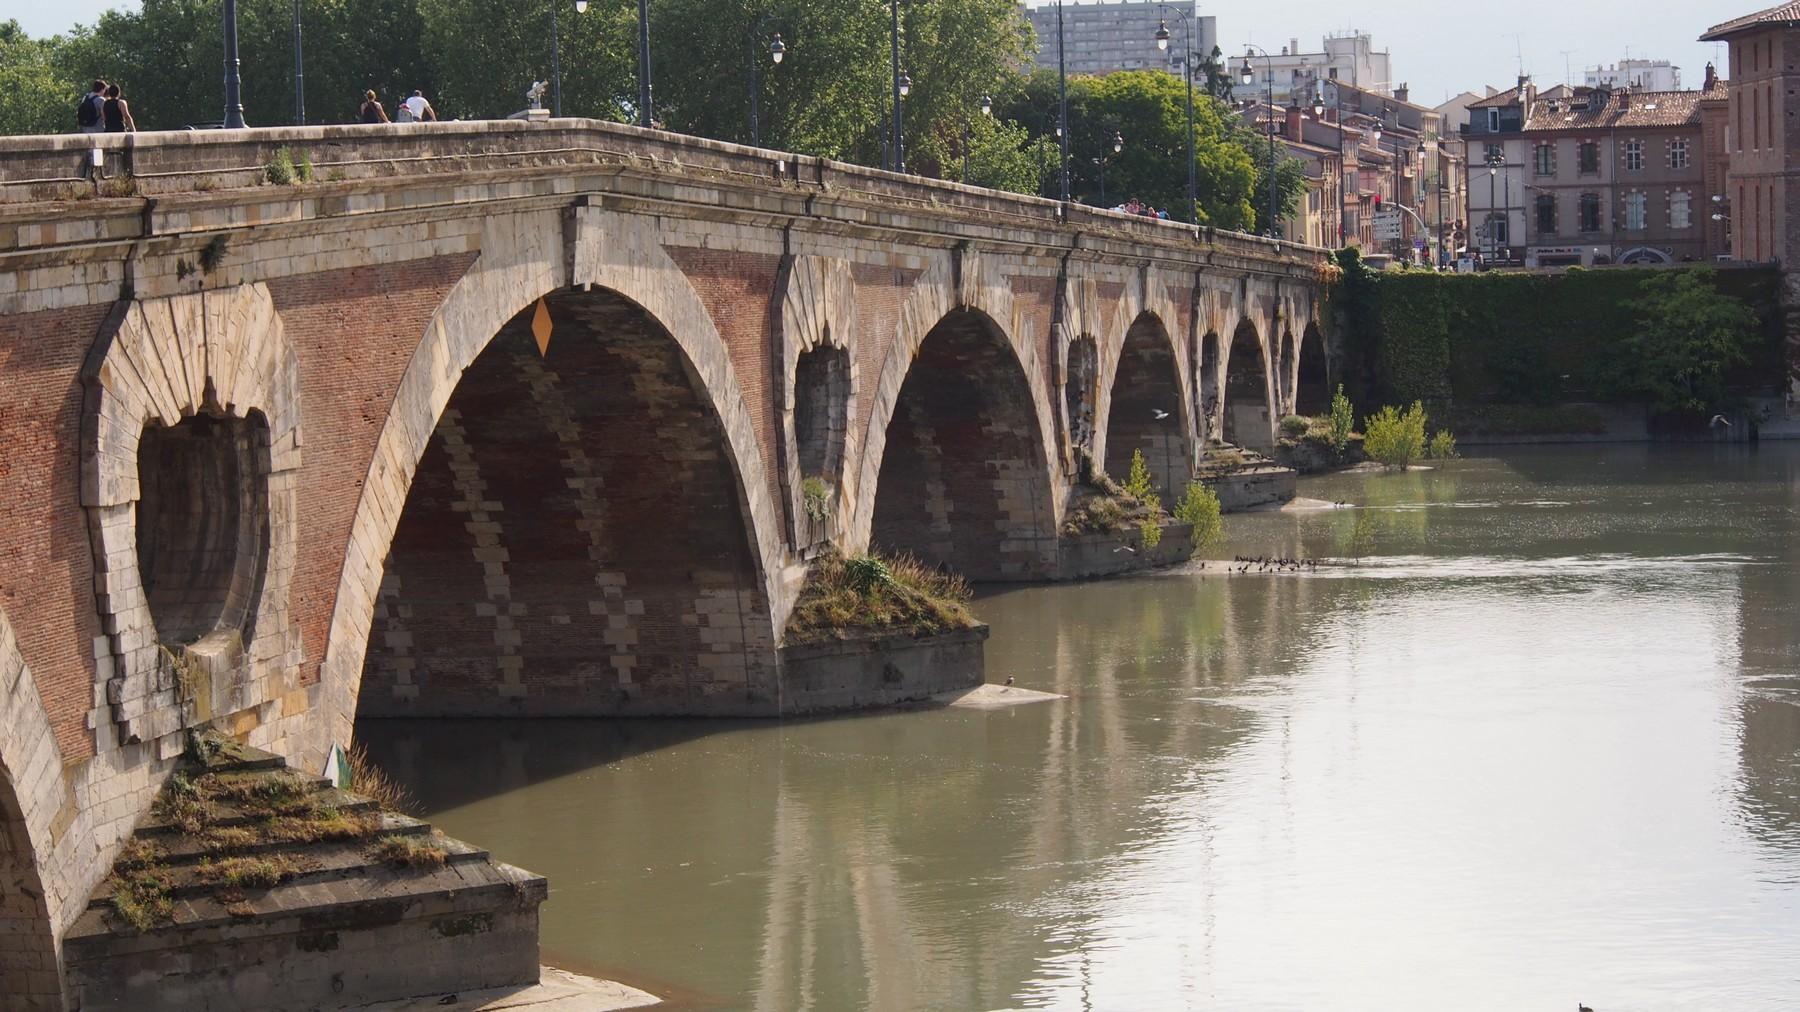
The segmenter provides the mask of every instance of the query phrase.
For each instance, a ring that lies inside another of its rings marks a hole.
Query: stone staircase
[[[1213,490],[1220,500],[1222,513],[1238,512],[1285,503],[1294,499],[1297,493],[1297,472],[1254,450],[1229,444],[1216,444],[1208,449],[1195,473],[1195,478]]]
[[[226,742],[174,775],[64,940],[67,987],[83,1010],[321,1009],[444,993],[536,983],[538,976],[538,906],[548,894],[545,879],[492,860],[487,852],[443,836],[426,824],[292,770],[278,757]]]

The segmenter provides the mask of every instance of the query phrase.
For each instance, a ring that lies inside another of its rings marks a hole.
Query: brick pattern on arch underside
[[[974,580],[1019,580],[1045,577],[1055,571],[1057,547],[1050,483],[1026,378],[1010,349],[978,314],[961,310],[941,321],[924,340],[903,384],[890,423],[877,481],[871,542],[878,551],[910,554]]]
[[[1133,323],[1124,340],[1113,385],[1107,424],[1105,471],[1121,482],[1128,474],[1134,451],[1142,450],[1153,482],[1167,507],[1172,507],[1192,475],[1190,445],[1184,418],[1180,378],[1175,353],[1156,319],[1146,316]]]
[[[0,765],[0,1010],[61,1008],[61,990],[57,967],[57,956],[44,894],[24,819],[7,769]]]
[[[555,327],[547,356],[540,356],[530,329],[531,308],[508,323],[465,373],[425,449],[390,548],[363,672],[360,715],[691,713],[771,703],[775,693],[774,638],[744,519],[736,476],[718,420],[702,403],[674,342],[625,299],[598,291],[557,293],[548,300]]]

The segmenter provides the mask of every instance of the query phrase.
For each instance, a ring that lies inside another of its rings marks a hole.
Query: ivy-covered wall
[[[1443,274],[1425,271],[1370,272],[1350,249],[1339,253],[1344,272],[1333,298],[1350,392],[1357,404],[1405,404],[1418,400],[1440,405],[1549,405],[1579,402],[1624,403],[1644,400],[1634,384],[1629,345],[1640,324],[1639,289],[1649,272],[1629,269],[1572,271],[1554,274],[1521,273]],[[1718,290],[1749,305],[1763,325],[1749,364],[1732,371],[1733,385],[1748,394],[1776,393],[1786,380],[1779,271],[1773,268],[1704,269]]]

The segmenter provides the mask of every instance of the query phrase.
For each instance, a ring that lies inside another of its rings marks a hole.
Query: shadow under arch
[[[1315,320],[1305,326],[1299,345],[1295,397],[1295,410],[1297,414],[1310,417],[1322,416],[1329,411],[1332,393],[1329,378],[1329,368],[1322,332]]]
[[[1183,395],[1177,347],[1162,320],[1150,312],[1141,312],[1125,333],[1114,369],[1106,422],[1104,467],[1108,474],[1121,480],[1128,472],[1135,451],[1143,452],[1152,480],[1167,502],[1173,502],[1191,477],[1193,460],[1188,406]]]
[[[1240,320],[1234,332],[1225,366],[1226,372],[1223,408],[1223,438],[1227,443],[1261,451],[1273,450],[1274,445],[1270,382],[1264,344],[1253,321],[1246,317]]]
[[[505,325],[547,293],[593,285],[615,292],[655,322],[673,343],[693,390],[716,418],[758,564],[758,578],[776,626],[784,617],[792,599],[778,579],[782,561],[778,516],[754,433],[751,415],[720,334],[688,280],[664,249],[655,219],[587,206],[568,216],[548,211],[484,218],[480,259],[452,290],[427,325],[384,422],[352,524],[321,668],[322,695],[301,760],[319,764],[331,744],[350,741],[384,565],[414,474],[462,376]]]
[[[360,716],[462,716],[740,713],[776,709],[778,696],[772,620],[730,445],[678,344],[643,308],[611,289],[558,289],[510,319],[462,374],[415,470],[388,553],[363,679]],[[534,332],[547,320],[553,335],[542,353]]]
[[[1215,444],[1222,438],[1217,418],[1222,398],[1222,344],[1218,331],[1208,330],[1199,344],[1199,360],[1195,384],[1199,418],[1196,429],[1204,447]]]
[[[974,581],[1038,579],[1055,571],[1057,546],[1049,464],[1028,375],[994,321],[983,312],[959,307],[950,311],[927,332],[909,366],[885,430],[884,447],[874,487],[870,542],[878,550],[911,554],[932,565],[952,569]]]

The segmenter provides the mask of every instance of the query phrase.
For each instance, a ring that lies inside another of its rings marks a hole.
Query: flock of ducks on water
[[[1310,559],[1272,558],[1263,556],[1253,557],[1239,555],[1227,566],[1226,573],[1248,573],[1253,565],[1258,573],[1273,572],[1316,572],[1318,564],[1316,560]],[[1205,569],[1205,562],[1200,567]]]

